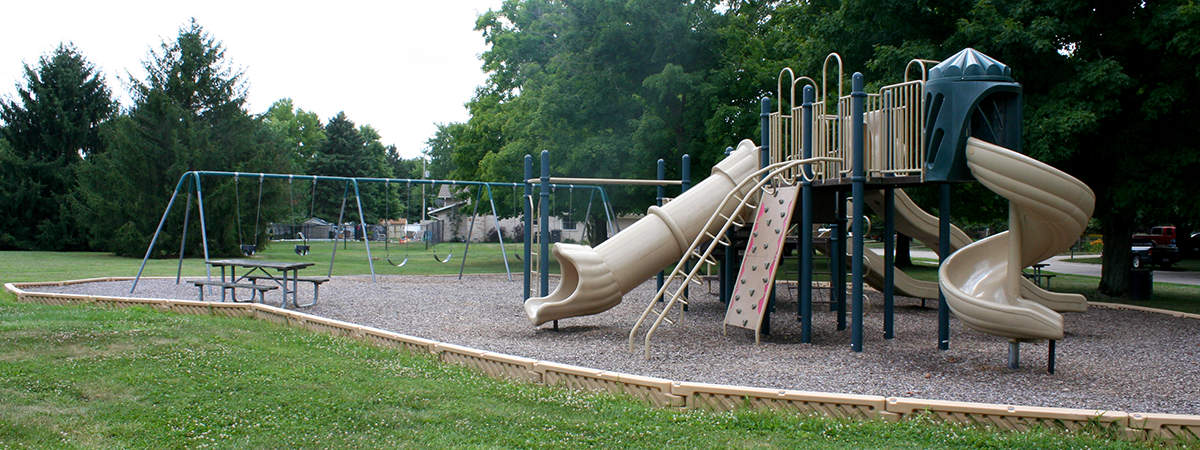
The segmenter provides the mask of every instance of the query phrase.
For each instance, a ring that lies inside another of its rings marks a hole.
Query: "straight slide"
[[[1095,196],[1085,184],[1056,168],[1008,149],[969,137],[966,150],[968,166],[978,181],[1011,202],[1010,230],[973,243],[952,254],[939,268],[939,282],[946,295],[947,303],[953,313],[968,326],[983,332],[1017,341],[1046,339],[1057,340],[1063,337],[1063,317],[1053,308],[1086,308],[1085,299],[1080,295],[1030,292],[1020,272],[1023,268],[1069,249],[1086,226],[1094,208]],[[1018,245],[1009,245],[1014,235]]]
[[[534,326],[558,319],[601,313],[619,304],[623,296],[668,265],[678,262],[719,206],[720,201],[743,180],[759,169],[758,148],[752,141],[744,140],[738,145],[737,150],[713,168],[712,175],[662,207],[651,206],[646,216],[594,248],[581,245],[556,243],[552,252],[559,262],[562,273],[559,285],[548,296],[531,298],[524,303],[525,312]],[[728,216],[739,206],[732,202],[723,213]],[[722,224],[716,223],[710,233],[716,233]]]

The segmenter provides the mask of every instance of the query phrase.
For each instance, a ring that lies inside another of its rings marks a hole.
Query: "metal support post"
[[[951,187],[949,183],[940,184],[939,207],[939,245],[940,249],[939,264],[943,264],[950,254],[950,227],[951,223],[950,210],[950,203]],[[947,351],[949,347],[949,310],[944,291],[939,288],[938,319],[938,349]]]
[[[852,278],[851,283],[852,294],[851,341],[852,351],[859,352],[863,351],[863,290],[865,237],[864,218],[865,173],[864,168],[864,100],[867,95],[863,90],[863,74],[855,73],[852,77],[851,110],[851,135],[853,160],[851,177],[853,202],[852,213],[853,247],[851,265]]]
[[[550,238],[549,223],[550,183],[550,156],[548,151],[543,150],[541,157],[540,199],[539,208],[540,212],[539,237],[539,262],[540,282],[539,297],[546,297],[549,293],[549,244]]]
[[[798,290],[799,294],[798,312],[801,323],[801,343],[811,343],[812,289],[813,262],[812,257],[813,250],[812,241],[813,216],[812,201],[812,188],[810,179],[813,175],[811,164],[805,164],[802,168],[804,175],[801,182],[802,203],[801,207],[800,242],[800,261]],[[812,158],[812,113],[814,97],[814,90],[812,86],[805,86],[803,90],[802,117],[802,138],[803,158]]]
[[[684,154],[681,158],[681,186],[680,197],[690,188],[691,181],[690,172],[690,155]],[[690,287],[685,284],[683,294],[685,298],[690,298]],[[685,264],[684,271],[690,273],[690,258]],[[688,305],[686,302],[683,306],[684,311],[688,311]]]
[[[731,245],[726,247],[723,260],[720,266],[719,273],[719,288],[721,292],[722,303],[729,305],[736,281],[736,277],[737,271],[735,267],[737,264],[736,259],[738,250],[735,244],[735,233],[732,228],[726,231],[725,238]],[[731,147],[727,147],[725,154],[727,158],[735,150]]]
[[[531,279],[531,270],[532,236],[534,231],[532,227],[533,222],[532,185],[528,180],[533,178],[533,167],[532,163],[533,157],[527,154],[524,158],[524,196],[522,200],[524,212],[523,220],[524,224],[524,245],[523,252],[524,288],[523,301],[527,300],[531,297],[530,293],[532,288]]]
[[[1010,340],[1009,344],[1008,365],[1009,369],[1015,370],[1019,369],[1019,352],[1020,348],[1019,345],[1019,341],[1015,340]]]
[[[657,172],[657,180],[665,180],[665,161],[661,158],[657,160],[656,168]],[[656,205],[662,208],[665,195],[665,186],[659,185],[656,189]],[[664,283],[664,271],[660,270],[657,274],[656,279],[656,289],[661,290]],[[660,297],[660,302],[663,301]]]
[[[367,225],[361,203],[361,199],[360,192],[357,180],[351,180],[354,187],[357,208],[360,218],[360,226],[362,227],[365,247],[372,278],[372,283],[376,281],[374,268],[369,245],[370,238],[367,234]]]
[[[770,165],[770,125],[771,101],[769,97],[762,97],[760,101],[760,169]],[[770,335],[771,314],[774,310],[776,296],[772,279],[772,284],[765,287],[768,293],[768,299],[766,308],[762,311],[763,317],[760,332],[765,335]],[[764,178],[767,176],[765,172],[762,176]]]
[[[894,339],[894,314],[895,236],[895,208],[894,203],[895,195],[894,188],[886,188],[884,195],[885,202],[884,207],[884,275],[885,279],[884,284],[884,339]]]
[[[1055,374],[1056,354],[1056,340],[1049,340],[1048,345],[1048,374]]]
[[[144,257],[130,292],[131,294],[136,288],[137,282],[140,278],[151,253],[164,226],[165,222],[177,196],[184,183],[186,176],[180,179],[168,203],[167,207],[153,236],[150,244]],[[188,193],[188,205],[190,210],[190,193]],[[182,251],[181,249],[180,266],[180,272],[182,263]],[[186,229],[186,219],[185,221],[185,231]],[[177,274],[177,284],[179,276]]]

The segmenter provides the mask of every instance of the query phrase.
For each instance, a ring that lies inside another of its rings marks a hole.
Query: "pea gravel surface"
[[[801,344],[794,290],[779,284],[777,308],[771,320],[771,332],[756,346],[752,331],[731,327],[723,334],[724,306],[702,286],[693,287],[691,305],[680,324],[665,324],[652,336],[650,360],[644,359],[641,333],[632,352],[628,333],[655,294],[653,279],[627,294],[617,307],[596,315],[560,320],[557,332],[548,324],[532,327],[522,308],[520,274],[509,281],[506,276],[482,275],[463,277],[381,275],[374,283],[369,276],[338,276],[321,286],[319,302],[303,312],[433,340],[534,359],[674,380],[768,388],[1107,411],[1200,414],[1200,320],[1137,311],[1091,308],[1085,313],[1065,313],[1066,338],[1058,343],[1056,374],[1047,373],[1047,343],[1021,344],[1021,369],[1008,369],[1008,341],[968,329],[951,315],[949,350],[937,350],[937,302],[896,297],[894,339],[883,339],[882,294],[868,291],[863,352],[851,352],[849,330],[838,331],[836,316],[827,303],[814,304],[812,344]],[[143,279],[131,296],[129,281],[29,288],[34,291],[197,300],[197,287],[162,279]],[[311,299],[311,288],[303,282],[299,297]],[[267,293],[267,302],[278,305],[279,292]],[[816,300],[825,300],[827,291],[817,291]],[[207,294],[205,300],[216,301],[220,294]]]

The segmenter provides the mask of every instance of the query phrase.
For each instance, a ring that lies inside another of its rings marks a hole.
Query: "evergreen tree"
[[[25,65],[25,85],[17,87],[17,99],[0,102],[0,119],[7,125],[0,129],[0,137],[8,141],[9,150],[0,150],[0,165],[4,166],[0,189],[0,249],[27,249],[58,250],[83,248],[84,241],[67,205],[75,180],[74,168],[85,157],[101,150],[100,125],[115,113],[116,106],[102,74],[71,44],[62,44],[50,54],[41,57],[36,68]]]
[[[379,141],[380,135],[368,125],[358,127],[342,112],[340,112],[325,125],[326,139],[318,148],[309,166],[309,173],[315,175],[349,177],[392,178],[393,171],[387,159],[387,149]],[[326,183],[318,185],[315,203],[316,215],[332,222],[340,216],[347,222],[359,220],[353,185]],[[377,223],[385,213],[383,186],[373,183],[359,183],[359,193],[367,223]],[[341,214],[343,194],[346,199],[345,213]],[[397,205],[392,205],[393,212]]]
[[[108,150],[89,158],[80,171],[80,213],[85,219],[93,247],[125,255],[143,255],[180,176],[190,170],[257,172],[277,172],[289,169],[289,156],[274,134],[244,110],[246,90],[242,72],[229,68],[224,56],[224,47],[192,20],[173,41],[167,41],[143,63],[148,74],[146,80],[133,80],[131,90],[135,103],[128,115],[110,122],[102,132]],[[258,210],[257,181],[206,178],[202,180],[210,251],[217,255],[238,253],[238,243],[265,243],[267,234],[253,228]],[[170,227],[158,243],[156,256],[169,255],[177,250],[183,208],[175,208],[180,215],[168,221]],[[282,189],[272,183],[264,192],[261,228],[281,210]],[[190,254],[196,254],[201,236],[194,223],[189,240]]]

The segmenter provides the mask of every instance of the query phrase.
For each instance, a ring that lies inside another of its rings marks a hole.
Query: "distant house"
[[[388,239],[394,242],[399,242],[402,240],[412,239],[416,238],[420,229],[419,225],[409,224],[407,218],[402,218],[395,220],[385,220],[380,223],[386,230],[386,235]]]
[[[319,218],[313,217],[298,224],[292,223],[271,223],[269,226],[272,237],[276,240],[302,240],[306,238],[319,240],[330,239],[332,236],[333,224]]]

